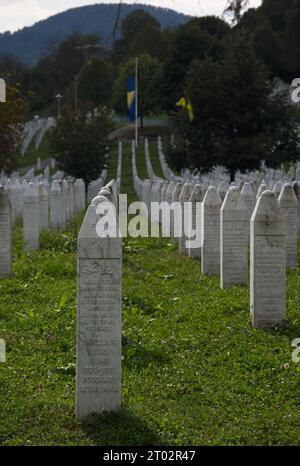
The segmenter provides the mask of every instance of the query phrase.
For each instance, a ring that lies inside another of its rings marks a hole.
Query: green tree
[[[80,70],[88,59],[90,54],[96,52],[91,48],[84,48],[88,46],[97,44],[100,40],[98,36],[94,34],[90,35],[82,35],[75,32],[58,45],[51,48],[45,57],[40,60],[36,66],[31,71],[28,85],[28,89],[32,94],[30,101],[30,107],[36,111],[42,111],[51,107],[54,109],[54,97],[58,92],[63,94],[65,98],[68,94],[70,99],[73,97],[73,93],[67,91],[70,86],[74,81],[74,77],[79,74]]]
[[[0,103],[0,162],[0,170],[9,173],[17,167],[17,165],[19,154],[19,147],[21,142],[25,120],[28,108],[27,107],[27,102],[21,97],[18,89],[7,85],[7,101],[4,103]]]
[[[105,157],[109,150],[109,142],[108,137],[112,127],[106,112],[103,109],[99,116],[90,118],[92,119],[88,121],[85,113],[80,113],[75,117],[73,112],[67,112],[58,122],[57,126],[51,130],[49,137],[50,147],[53,153],[58,154],[55,157],[57,161],[58,167],[74,177],[81,178],[88,182],[99,177],[101,171],[105,164]]]
[[[194,18],[184,25],[175,30],[171,37],[173,44],[170,55],[164,63],[159,88],[158,87],[162,108],[167,111],[174,111],[175,104],[184,93],[185,79],[189,66],[194,59],[203,59],[206,55],[220,60],[224,52],[224,44],[227,37],[231,32],[231,29],[226,22],[213,16],[208,17]]]
[[[147,24],[144,29],[140,32],[136,34],[129,47],[128,52],[129,56],[136,56],[142,54],[147,54],[161,61],[167,58],[170,52],[171,46],[170,41],[168,35],[163,32],[160,28],[152,24]]]
[[[283,161],[296,160],[299,156],[297,148],[298,141],[296,120],[292,114],[289,105],[279,96],[271,96],[271,88],[265,68],[257,59],[247,40],[241,38],[231,45],[224,59],[217,63],[208,58],[203,61],[197,60],[192,63],[187,77],[187,94],[191,100],[194,112],[194,119],[191,125],[186,122],[183,141],[182,154],[182,165],[187,164],[202,171],[207,172],[217,165],[223,165],[229,172],[233,182],[237,170],[258,169],[262,160],[268,160],[274,166],[279,165]]]
[[[139,55],[138,78],[138,109],[141,125],[142,128],[144,117],[157,110],[158,109],[157,92],[157,79],[159,68],[159,63],[157,59],[153,58],[146,54]],[[119,74],[114,83],[113,102],[114,109],[119,113],[124,115],[128,112],[127,103],[127,83],[128,77],[135,75],[135,59],[133,58],[125,63],[120,69]]]
[[[82,69],[79,74],[78,89],[79,101],[89,102],[94,106],[99,106],[108,105],[111,100],[112,94],[113,74],[110,62],[106,58],[94,56]]]
[[[121,23],[121,38],[115,42],[115,46],[113,52],[114,57],[116,61],[123,61],[129,58],[130,56],[129,48],[134,41],[137,35],[142,34],[147,26],[151,26],[158,29],[160,28],[158,21],[150,14],[146,12],[142,9],[135,10],[124,18]]]

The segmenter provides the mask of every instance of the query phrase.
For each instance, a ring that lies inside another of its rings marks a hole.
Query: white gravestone
[[[217,190],[219,194],[222,201],[223,202],[225,198],[227,191],[228,188],[226,183],[223,181],[222,180],[219,184],[218,188]]]
[[[293,188],[290,184],[286,183],[283,187],[280,194],[278,199],[284,215],[285,219],[286,248],[286,263],[287,267],[297,267],[297,250],[298,228],[297,209],[298,211],[298,202]]]
[[[274,185],[273,188],[272,192],[273,191],[274,193],[276,198],[278,198],[281,192],[283,184],[279,179]]]
[[[61,229],[62,225],[62,193],[59,181],[58,180],[54,180],[51,187],[50,192],[50,225],[53,230],[58,231]]]
[[[246,205],[248,218],[248,244],[250,240],[250,221],[253,211],[254,210],[256,201],[255,196],[251,183],[245,182],[241,191],[241,196]]]
[[[40,226],[40,230],[47,229],[48,229],[49,225],[49,220],[48,199],[48,193],[44,183],[40,181],[39,186],[39,214]]]
[[[286,259],[285,236],[285,224],[284,215],[280,206],[279,202],[276,198],[274,193],[266,190],[258,200],[251,219],[250,236],[250,309],[253,327],[274,327],[283,321],[285,317],[286,297]]]
[[[29,251],[31,250],[35,250],[39,248],[39,236],[40,232],[39,215],[39,194],[38,187],[34,183],[30,182],[27,186],[24,195],[23,220],[23,233],[25,245],[25,249]]]
[[[202,206],[201,224],[202,230],[201,270],[203,275],[215,275],[219,276],[220,272],[220,210],[222,202],[220,197],[215,187],[210,186],[205,194]]]
[[[248,278],[248,237],[249,225],[247,208],[245,203],[238,188],[233,186],[229,188],[223,203],[221,210],[221,254],[220,285],[222,289],[230,286],[247,284]]]
[[[98,203],[107,202],[107,198],[101,195],[95,198],[92,204],[88,209],[78,237],[78,255],[77,334],[76,409],[77,420],[82,421],[89,415],[93,413],[99,414],[105,411],[119,410],[121,403],[121,304],[122,300],[121,281],[122,254],[120,238],[102,238],[97,235],[96,228],[97,219],[96,210]]]
[[[5,191],[3,186],[0,186],[0,276],[7,276],[11,275],[12,271],[12,230],[11,209],[11,205],[7,194]]]

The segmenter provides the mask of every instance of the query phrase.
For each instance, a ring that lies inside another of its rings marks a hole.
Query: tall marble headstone
[[[99,237],[96,231],[96,225],[99,218],[95,212],[100,202],[108,203],[108,198],[100,193],[88,209],[81,228],[78,239],[78,252],[77,329],[76,412],[77,420],[82,421],[89,415],[93,413],[99,414],[105,411],[119,410],[121,402],[121,304],[122,300],[121,283],[122,252],[121,251],[121,238]]]
[[[51,187],[50,192],[50,225],[53,230],[58,231],[62,228],[62,198],[63,196],[60,184],[58,180],[54,180]]]
[[[258,200],[251,219],[250,234],[250,309],[252,321],[254,327],[273,327],[281,323],[285,319],[286,305],[286,259],[285,236],[285,224],[284,215],[280,206],[279,202],[276,198],[274,193],[266,190]]]
[[[202,234],[201,266],[203,275],[215,275],[219,276],[220,272],[220,210],[222,203],[221,199],[215,187],[210,186],[205,194],[202,206],[202,214],[201,218]]]
[[[286,248],[286,263],[287,267],[297,267],[297,250],[298,228],[298,218],[297,220],[298,202],[293,188],[289,183],[285,183],[282,189],[278,199],[284,215],[285,219]]]
[[[12,271],[12,229],[11,210],[11,206],[8,195],[5,191],[3,186],[0,186],[0,276],[7,276],[11,275]]]
[[[38,187],[31,181],[27,186],[24,195],[23,220],[23,233],[25,245],[25,249],[29,251],[34,250],[39,248],[39,236],[40,232],[39,213],[39,194]]]
[[[221,254],[220,285],[222,289],[234,285],[239,285],[246,284],[248,279],[248,237],[249,225],[247,208],[245,203],[238,188],[234,186],[229,188],[223,203],[221,210]]]
[[[48,198],[48,193],[45,185],[44,182],[40,182],[39,185],[39,212],[40,228],[41,230],[46,229],[48,229],[49,225],[49,219]]]

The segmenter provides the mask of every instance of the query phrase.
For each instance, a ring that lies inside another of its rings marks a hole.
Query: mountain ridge
[[[77,32],[84,34],[97,33],[102,37],[102,43],[111,44],[111,35],[117,12],[118,4],[95,4],[69,9],[64,12],[56,14],[44,20],[39,21],[32,26],[21,29],[12,33],[8,32],[0,33],[0,55],[5,54],[12,54],[31,66],[35,65],[40,58],[47,52],[47,48],[54,43],[58,43],[72,33]],[[157,19],[163,29],[175,27],[188,21],[191,17],[171,9],[164,8],[141,4],[129,5],[131,4],[123,4],[120,19],[121,20],[130,13],[138,9],[142,9],[151,14]]]

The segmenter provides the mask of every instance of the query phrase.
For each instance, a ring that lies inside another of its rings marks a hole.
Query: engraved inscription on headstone
[[[121,401],[121,267],[122,263],[120,238],[101,238],[96,235],[96,223],[99,218],[96,214],[96,205],[92,204],[88,209],[78,237],[78,293],[77,320],[77,364],[76,383],[77,387],[76,408],[77,419],[82,422],[89,414],[120,409]],[[101,195],[93,201],[101,202]]]
[[[251,219],[250,238],[250,309],[252,321],[254,327],[273,327],[281,323],[285,319],[286,297],[286,260],[285,237],[285,228],[284,215],[278,201],[272,191],[265,191],[258,200]]]

